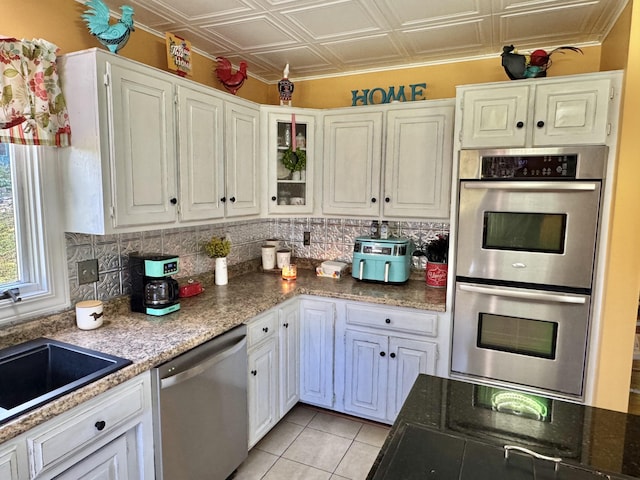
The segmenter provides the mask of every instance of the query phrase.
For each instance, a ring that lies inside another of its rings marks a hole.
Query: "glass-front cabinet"
[[[277,107],[266,112],[267,117],[268,153],[268,213],[313,213],[313,191],[314,145],[315,116],[299,109]]]

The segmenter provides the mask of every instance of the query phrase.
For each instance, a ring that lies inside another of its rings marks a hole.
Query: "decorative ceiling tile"
[[[206,31],[223,37],[241,49],[248,50],[252,50],[270,48],[277,46],[295,45],[297,43],[295,38],[287,32],[271,18],[266,16],[259,16],[257,17],[247,18],[231,21],[224,23],[221,22],[201,27]]]
[[[338,59],[345,64],[356,66],[371,66],[372,58],[369,52],[375,52],[375,59],[378,65],[392,59],[396,61],[401,58],[403,53],[395,44],[388,34],[380,34],[371,36],[354,38],[340,41],[323,43],[322,45]]]

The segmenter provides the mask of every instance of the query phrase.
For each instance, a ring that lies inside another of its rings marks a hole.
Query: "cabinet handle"
[[[385,321],[386,324],[390,324],[391,323],[391,319],[390,318],[386,318]]]
[[[544,127],[545,124],[544,121],[538,121],[537,124],[536,124],[538,128],[540,128]]]
[[[268,331],[268,327],[263,327],[263,332],[267,333]]]
[[[276,196],[272,196],[271,199],[272,201],[276,201],[277,199],[277,197]]]
[[[520,129],[524,127],[524,122],[520,121],[518,122],[517,122],[516,126],[519,130]]]
[[[220,200],[222,201],[220,202],[224,202],[222,203],[226,202],[226,197],[222,197]]]
[[[230,200],[233,204],[234,202],[235,204],[236,198],[232,196],[231,198],[230,196]]]
[[[387,354],[385,352],[381,351],[380,354],[381,357],[383,357]]]
[[[102,431],[105,427],[106,426],[106,422],[101,420],[102,421],[98,421],[95,423],[95,427],[98,431]]]
[[[176,198],[172,198],[171,197],[170,202],[172,205],[176,205],[177,204],[177,200]]]
[[[372,203],[376,203],[377,201],[378,200],[374,197],[372,197],[371,200]]]
[[[284,323],[283,326],[286,328],[288,328],[289,324],[288,323]]]
[[[394,353],[390,353],[390,357],[393,358],[397,357],[396,356],[396,354]]]
[[[384,199],[386,203],[390,203],[391,200],[390,197],[385,197],[385,199]]]
[[[250,373],[254,376],[258,375],[257,374],[257,370],[251,370],[251,371]]]

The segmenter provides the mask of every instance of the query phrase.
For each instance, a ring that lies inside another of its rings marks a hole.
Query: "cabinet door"
[[[279,336],[279,367],[280,373],[279,384],[280,388],[279,405],[279,412],[281,418],[298,402],[300,381],[299,372],[300,351],[299,334],[299,301],[294,301],[279,310],[280,333]]]
[[[248,352],[248,391],[247,389],[249,408],[249,448],[256,444],[278,421],[277,391],[277,354],[276,339],[272,338],[260,346]]]
[[[606,143],[608,132],[608,110],[610,102],[611,79],[593,79],[586,81],[573,81],[565,83],[540,84],[536,85],[536,93],[533,126],[533,142],[535,146],[601,144]]]
[[[12,445],[11,441],[6,442],[0,450],[0,479],[13,480],[19,480],[28,478],[28,467],[24,458],[19,450],[23,450],[23,442],[19,440]]]
[[[301,304],[300,325],[300,400],[312,404],[329,408],[333,408],[333,370],[334,336],[334,303],[308,300],[302,300]]]
[[[152,70],[143,69],[137,65],[124,65],[113,63],[107,65],[110,78],[108,93],[112,115],[109,120],[111,160],[113,168],[112,179],[113,227],[174,223],[177,217],[177,191],[173,85],[171,81]]]
[[[256,215],[259,213],[259,185],[258,181],[259,163],[258,145],[259,141],[259,109],[232,103],[225,103],[225,125],[226,149],[225,153],[226,163],[226,186],[225,190],[226,202],[226,216]]]
[[[346,343],[345,350],[346,354],[345,369],[345,411],[355,414],[382,420],[386,420],[387,362],[387,354],[388,336],[347,329],[346,334]]]
[[[179,208],[181,221],[207,220],[224,217],[224,205],[221,200],[224,195],[223,134],[223,104],[222,100],[197,90],[181,85],[177,87],[178,97],[178,115],[180,194]]]
[[[390,337],[389,342],[389,372],[388,405],[387,417],[391,422],[395,420],[419,373],[435,375],[436,371],[437,345],[432,342]]]
[[[354,113],[336,113],[324,116],[324,151],[323,214],[341,214],[353,216],[378,216],[380,209],[380,184],[382,141],[382,112]]]
[[[85,458],[63,473],[55,478],[62,480],[133,480],[139,477],[135,461],[131,462],[130,455],[135,455],[137,451],[135,430],[131,430],[130,432],[117,438],[94,453]]]
[[[463,94],[462,105],[462,129],[461,140],[462,148],[507,147],[513,147],[524,146],[526,141],[528,107],[530,91],[529,85],[515,85],[465,90]]]
[[[451,176],[453,129],[453,107],[437,107],[412,110],[388,111],[387,118],[384,201],[383,208],[384,216],[443,218],[449,218],[449,203]]]

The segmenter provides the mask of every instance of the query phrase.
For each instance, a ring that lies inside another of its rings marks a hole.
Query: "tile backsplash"
[[[213,236],[228,236],[233,244],[228,259],[229,266],[261,257],[261,244],[268,238],[277,238],[285,241],[293,250],[293,255],[300,258],[341,260],[351,263],[354,238],[368,234],[371,220],[357,219],[305,218],[267,219],[221,223],[211,225],[99,236],[71,233],[66,234],[67,261],[72,305],[82,300],[95,298],[105,300],[131,293],[128,271],[128,254],[134,251],[168,253],[180,256],[180,272],[176,278],[187,277],[213,271],[214,260],[206,256],[201,245]],[[427,222],[389,222],[391,234],[412,239],[416,245],[420,245],[439,234],[448,232],[449,223]],[[97,258],[99,267],[99,281],[90,284],[78,285],[77,262]],[[306,230],[311,232],[311,245],[303,246],[303,234]]]

